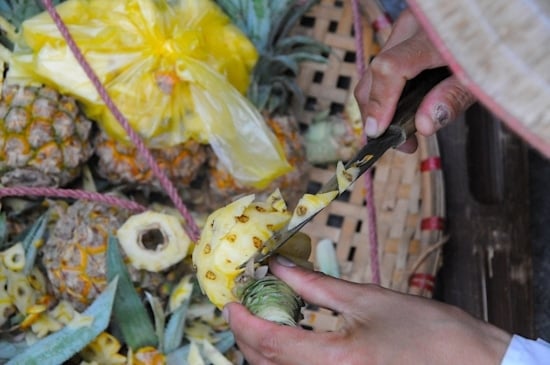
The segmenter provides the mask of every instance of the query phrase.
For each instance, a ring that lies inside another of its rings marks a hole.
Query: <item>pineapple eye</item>
[[[211,251],[211,245],[207,243],[204,248],[203,251],[204,254],[209,254]]]
[[[241,216],[236,217],[236,220],[241,223],[247,223],[249,221],[249,217],[245,215],[241,215]]]
[[[266,212],[266,209],[260,206],[255,206],[256,211],[260,212],[261,213]]]
[[[231,234],[227,234],[226,238],[228,242],[234,243],[237,239],[237,235],[233,233],[229,233]]]
[[[301,205],[296,208],[296,213],[298,216],[302,216],[306,215],[308,210],[306,206]]]
[[[211,271],[207,271],[205,275],[206,278],[210,280],[214,280],[216,279],[216,275],[215,273]]]
[[[260,249],[262,247],[263,243],[263,241],[259,238],[255,236],[253,238],[253,244],[256,249]]]

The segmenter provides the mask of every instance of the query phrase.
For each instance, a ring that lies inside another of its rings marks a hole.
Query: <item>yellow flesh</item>
[[[238,300],[233,291],[235,280],[245,269],[239,269],[240,265],[246,262],[256,254],[262,248],[263,242],[269,238],[275,230],[283,228],[290,218],[290,214],[286,209],[286,205],[281,203],[280,193],[276,191],[266,202],[254,202],[255,196],[252,194],[239,199],[228,205],[217,210],[210,215],[207,220],[199,241],[193,252],[193,262],[196,267],[198,280],[202,289],[212,302],[220,309],[229,302]]]

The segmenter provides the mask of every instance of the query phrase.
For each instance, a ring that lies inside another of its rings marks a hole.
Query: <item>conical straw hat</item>
[[[514,131],[546,156],[550,158],[550,0],[468,0],[452,1],[430,0],[407,0],[411,9],[425,28],[458,78],[467,85],[477,98]]]

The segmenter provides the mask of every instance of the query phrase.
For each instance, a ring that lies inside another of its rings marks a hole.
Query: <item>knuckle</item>
[[[395,76],[396,72],[399,71],[399,61],[394,57],[392,57],[386,53],[383,52],[378,55],[374,57],[370,64],[370,67],[373,73],[381,77],[388,77]]]
[[[259,339],[258,348],[259,352],[267,359],[272,360],[278,358],[281,353],[282,353],[282,349],[277,336],[271,336],[267,335]]]

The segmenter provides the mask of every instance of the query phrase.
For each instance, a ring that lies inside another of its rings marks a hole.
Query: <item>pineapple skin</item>
[[[98,161],[95,169],[98,174],[113,184],[130,184],[153,187],[160,190],[160,184],[145,160],[134,146],[108,137],[105,133],[101,131],[94,139],[94,146]],[[178,188],[186,188],[197,176],[201,168],[207,160],[207,147],[191,139],[185,142],[175,146],[164,148],[152,148],[150,151],[161,169],[164,170]]]
[[[63,202],[53,203],[52,210],[52,220],[49,230],[49,235],[44,245],[41,249],[43,264],[52,287],[53,292],[58,299],[64,299],[68,301],[79,311],[83,310],[107,287],[107,273],[106,254],[109,235],[114,235],[116,231],[126,220],[130,216],[130,212],[119,208],[82,200],[78,200],[70,206]],[[143,288],[149,288],[153,291],[162,286],[166,279],[162,274],[149,272],[135,269],[131,265],[127,265],[132,280]]]
[[[93,123],[81,111],[73,98],[59,94],[56,90],[46,87],[3,85],[0,100],[0,181],[4,186],[56,187],[65,185],[80,175],[81,167],[91,157],[93,150],[90,140]]]

